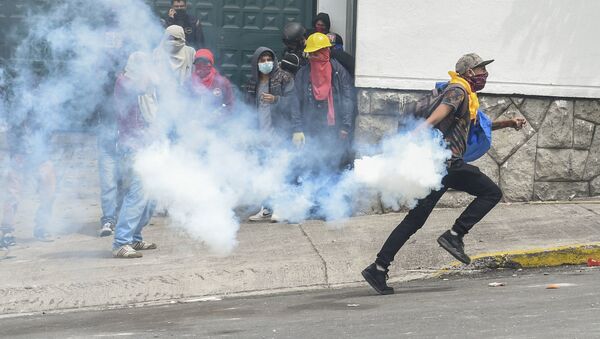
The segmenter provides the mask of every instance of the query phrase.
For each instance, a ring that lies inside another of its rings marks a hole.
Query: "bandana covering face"
[[[217,73],[216,69],[213,67],[214,63],[214,57],[211,51],[207,49],[199,49],[195,55],[195,59],[202,58],[208,60],[209,64],[201,62],[196,63],[194,73],[192,76],[192,80],[194,84],[202,84],[204,87],[209,88],[211,87]]]
[[[463,86],[466,90],[469,97],[469,105],[470,119],[475,120],[477,116],[477,111],[479,107],[479,102],[477,94],[473,91],[469,82],[465,79],[459,76],[459,74],[453,71],[448,72],[451,78],[450,83],[453,84],[459,84]]]
[[[170,25],[166,30],[159,47],[154,52],[155,57],[160,64],[165,64],[171,69],[180,85],[187,81],[192,72],[192,65],[194,57],[194,50],[186,46],[185,34],[182,27],[175,25]]]
[[[335,126],[335,113],[333,97],[332,74],[332,67],[330,61],[330,51],[328,48],[324,48],[310,54],[310,65],[311,69],[310,74],[311,83],[314,97],[318,100],[323,100],[327,99],[328,105],[327,121],[329,126]]]
[[[474,92],[480,91],[485,87],[488,75],[489,74],[486,73],[482,74],[474,75],[467,79],[467,80],[471,85],[472,88]]]

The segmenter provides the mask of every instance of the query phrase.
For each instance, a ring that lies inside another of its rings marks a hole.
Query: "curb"
[[[600,261],[600,242],[595,243],[581,244],[554,247],[512,251],[491,253],[472,256],[472,263],[466,266],[459,262],[454,262],[449,265],[449,269],[463,268],[470,269],[483,269],[487,268],[491,269],[502,268],[526,268],[549,267],[565,265],[582,265],[587,263],[589,257]]]

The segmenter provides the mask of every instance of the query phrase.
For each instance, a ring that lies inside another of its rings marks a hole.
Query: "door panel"
[[[215,53],[218,68],[235,84],[240,85],[246,81],[250,74],[250,59],[254,50],[260,46],[272,48],[279,57],[283,48],[281,40],[281,29],[287,22],[296,21],[309,25],[312,17],[314,1],[296,0],[188,0],[188,10],[200,19],[202,23],[207,46]],[[10,41],[11,37],[23,36],[27,29],[22,23],[26,8],[30,7],[47,6],[57,0],[0,0],[0,26],[6,33],[16,29],[19,34],[0,34],[0,58],[14,57],[14,52],[17,41]],[[152,6],[157,15],[164,17],[171,6],[171,0],[145,0],[148,5]],[[36,51],[27,57],[33,59],[40,57]],[[38,49],[44,48],[37,45]]]
[[[281,29],[288,22],[297,21],[309,26],[312,18],[313,8],[313,1],[295,0],[188,0],[188,10],[202,21],[206,44],[215,54],[217,66],[223,75],[227,76],[234,84],[241,85],[246,82],[250,74],[250,59],[255,49],[261,46],[272,48],[279,57],[283,48],[281,40]],[[171,0],[148,0],[158,13],[164,16],[171,4]]]

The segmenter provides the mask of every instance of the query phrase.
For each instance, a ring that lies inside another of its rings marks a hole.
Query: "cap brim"
[[[486,66],[491,63],[494,62],[494,59],[490,59],[492,60],[486,60],[473,67],[473,68],[482,67]]]

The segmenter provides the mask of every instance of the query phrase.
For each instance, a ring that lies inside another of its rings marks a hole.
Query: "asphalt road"
[[[403,337],[452,338],[600,338],[600,268],[566,267],[557,269],[515,271],[511,270],[496,271],[470,276],[455,276],[430,280],[415,281],[395,285],[396,295],[378,296],[368,287],[325,290],[300,293],[208,301],[103,311],[88,311],[5,318],[0,321],[0,336],[14,338],[84,338],[94,337],[141,338],[174,337],[219,338],[399,338]],[[500,287],[489,287],[492,282],[506,283]],[[548,284],[557,284],[558,289],[547,289]]]

